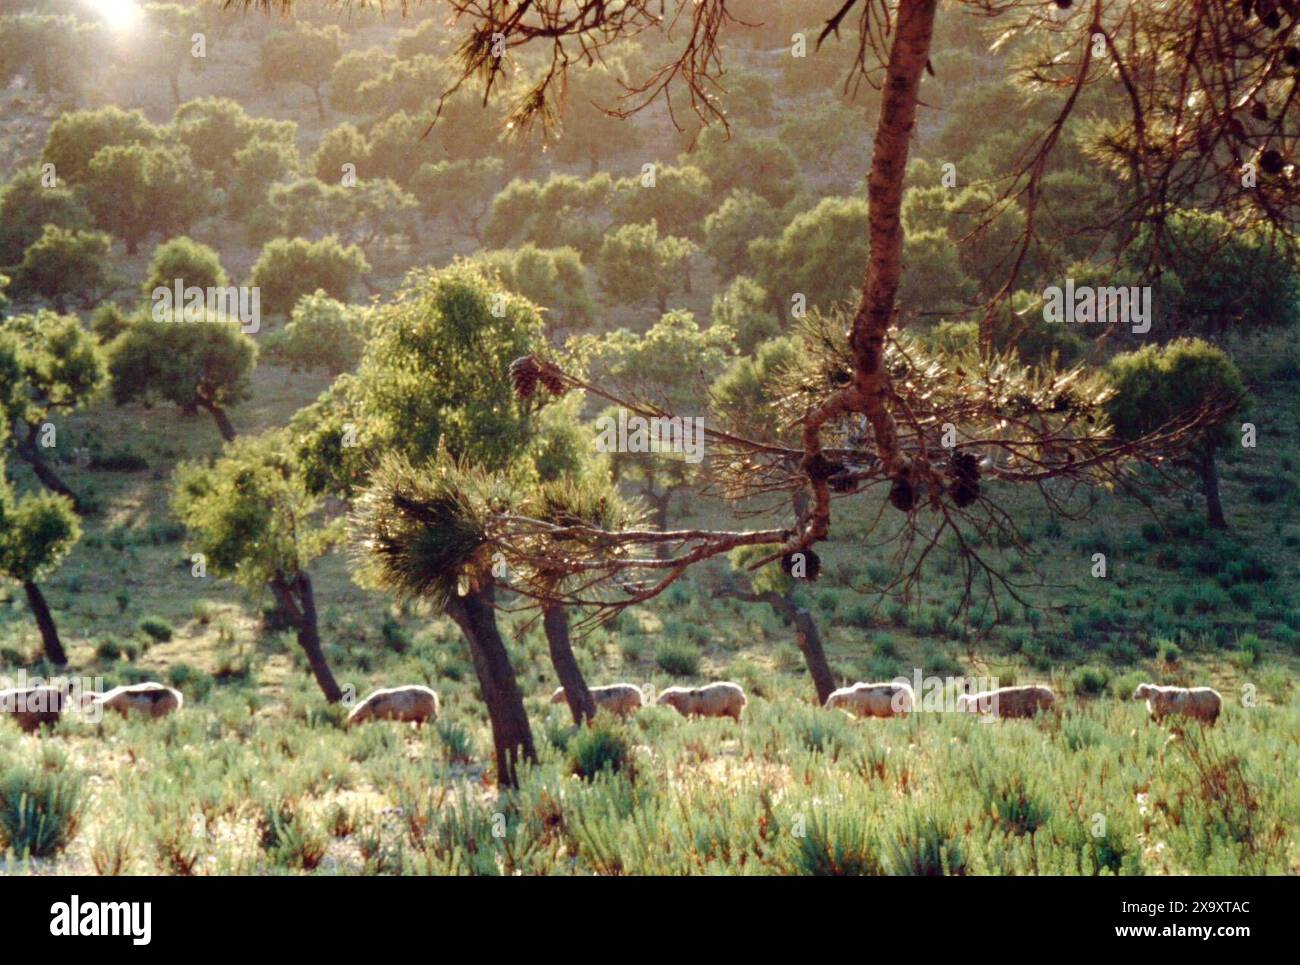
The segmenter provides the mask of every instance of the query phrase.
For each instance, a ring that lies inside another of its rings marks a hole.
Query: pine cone
[[[561,375],[552,367],[547,366],[541,369],[539,379],[551,395],[558,397],[564,395],[567,391],[568,387]]]
[[[801,467],[807,476],[814,481],[823,481],[838,473],[842,472],[845,468],[843,463],[827,459],[824,455],[818,453],[811,457],[805,457]]]
[[[535,392],[537,383],[542,371],[541,367],[537,360],[531,356],[524,356],[511,363],[509,373],[515,391],[521,398],[526,400],[531,399]]]
[[[949,491],[955,505],[962,509],[971,505],[978,499],[980,492],[979,482],[958,481],[951,486]]]
[[[856,481],[852,474],[847,472],[842,472],[830,477],[827,481],[828,487],[833,491],[839,493],[848,493],[853,492],[856,488]]]
[[[918,502],[918,492],[910,479],[905,476],[897,476],[891,486],[889,497],[890,501],[895,508],[903,512],[911,512],[916,506]]]

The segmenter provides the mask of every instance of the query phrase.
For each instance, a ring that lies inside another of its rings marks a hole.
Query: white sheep
[[[43,724],[53,725],[57,723],[66,704],[66,698],[61,690],[48,686],[0,690],[0,713],[11,716],[22,730],[30,733],[35,731]]]
[[[1215,724],[1222,710],[1222,697],[1216,690],[1207,687],[1187,688],[1171,686],[1161,686],[1150,683],[1143,683],[1137,687],[1133,695],[1134,699],[1145,700],[1150,718],[1160,724],[1169,714],[1190,717],[1210,726]]]
[[[81,699],[83,709],[98,707],[113,710],[128,718],[134,714],[157,719],[179,710],[183,704],[183,695],[178,691],[157,682],[146,682],[138,684],[121,686],[101,693],[92,691],[83,693]]]
[[[660,692],[655,704],[671,706],[684,716],[720,717],[729,715],[738,723],[746,701],[744,691],[739,685],[729,682],[717,682],[697,688],[671,687]]]
[[[859,718],[904,716],[913,710],[915,703],[914,691],[909,684],[901,683],[859,683],[836,690],[827,697],[824,706],[829,709],[838,708]]]
[[[438,694],[426,686],[410,685],[377,690],[358,703],[345,720],[345,726],[349,727],[362,722],[374,720],[393,720],[416,723],[417,728],[430,719],[436,720],[440,712]]]
[[[1019,718],[1030,717],[1038,712],[1050,709],[1056,698],[1051,688],[1041,685],[1026,685],[1000,688],[995,690],[957,696],[956,708],[958,712],[978,713],[984,715],[993,715],[1000,718]]]
[[[588,688],[597,708],[622,716],[632,713],[644,706],[644,695],[638,686],[625,683],[619,683]],[[567,700],[565,689],[561,687],[555,690],[550,699],[550,704],[564,704]]]

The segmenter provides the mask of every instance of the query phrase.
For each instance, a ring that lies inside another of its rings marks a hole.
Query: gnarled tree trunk
[[[46,657],[51,663],[62,665],[67,663],[67,657],[60,640],[54,619],[42,592],[36,584],[30,580],[23,583],[23,587],[40,632]]]
[[[311,580],[305,572],[301,572],[292,581],[282,578],[272,581],[270,585],[280,607],[295,624],[299,644],[306,656],[314,677],[328,702],[335,703],[342,699],[343,694],[329,666],[323,650],[318,627],[318,619]]]
[[[535,762],[537,758],[529,723],[513,667],[496,622],[491,587],[485,587],[455,598],[448,605],[447,612],[466,636],[493,732],[498,784],[511,789],[518,784],[517,767],[520,761]]]
[[[231,442],[236,438],[237,433],[225,409],[217,403],[199,394],[196,398],[197,405],[211,414],[224,441]]]
[[[44,458],[36,442],[37,428],[29,425],[26,438],[19,442],[15,448],[17,455],[30,466],[33,472],[44,486],[54,493],[65,496],[73,502],[74,508],[81,509],[81,505],[76,495]]]
[[[834,677],[826,657],[821,637],[813,615],[805,608],[799,606],[790,598],[772,590],[761,593],[748,593],[733,589],[726,588],[715,591],[715,596],[726,596],[750,602],[765,602],[780,616],[795,627],[797,644],[803,655],[816,691],[819,704],[824,704],[828,696],[837,688]]]
[[[576,660],[571,644],[567,614],[563,606],[549,605],[543,607],[543,625],[553,666],[564,690],[566,699],[575,723],[580,724],[595,717],[596,710],[595,703]]]

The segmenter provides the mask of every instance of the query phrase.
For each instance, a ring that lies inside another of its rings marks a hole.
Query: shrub
[[[1090,666],[1076,668],[1069,676],[1069,685],[1071,692],[1081,696],[1097,697],[1104,692],[1109,678],[1107,673],[1104,669]]]
[[[700,662],[700,653],[696,647],[684,641],[665,640],[655,649],[655,661],[663,671],[673,676],[682,677],[693,676],[698,673]]]
[[[435,727],[446,758],[451,763],[465,763],[473,759],[473,739],[469,730],[459,723],[448,720],[440,720]]]
[[[167,621],[157,617],[146,617],[139,622],[138,629],[156,642],[165,642],[171,640],[174,632],[173,627]]]
[[[63,766],[54,769],[23,765],[7,771],[0,780],[0,833],[6,846],[19,856],[40,858],[52,856],[63,850],[77,834],[83,803],[84,778],[80,773]]]
[[[1017,836],[1032,835],[1050,819],[1052,809],[1026,786],[1026,776],[1018,771],[987,777],[983,780],[982,793],[985,809],[993,818],[999,828]]]
[[[265,807],[258,823],[261,846],[275,864],[309,871],[315,869],[324,858],[328,842],[322,832],[311,824],[291,802],[282,801],[275,805]]]
[[[955,834],[932,817],[923,819],[914,815],[888,842],[886,849],[885,869],[890,875],[907,876],[927,876],[960,875],[965,874],[965,861]]]
[[[409,650],[412,642],[410,636],[402,626],[390,616],[385,616],[380,629],[382,638],[386,647],[398,654],[404,654]]]
[[[882,873],[881,863],[865,815],[860,812],[836,812],[829,815],[813,815],[805,830],[806,834],[793,838],[797,843],[789,860],[792,873],[810,876],[874,876]]]
[[[599,717],[589,725],[582,728],[568,742],[568,752],[572,772],[590,782],[601,772],[617,773],[630,768],[631,760],[631,749],[621,727],[607,718]]]
[[[215,681],[209,674],[183,663],[179,663],[172,666],[168,672],[168,682],[185,695],[187,702],[192,698],[196,700],[202,700],[210,693]]]

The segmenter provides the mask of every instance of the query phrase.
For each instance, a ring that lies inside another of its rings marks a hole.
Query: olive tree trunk
[[[40,632],[46,658],[52,663],[62,665],[67,663],[66,653],[61,643],[53,616],[41,591],[34,581],[23,581],[23,587]]]
[[[594,718],[596,711],[595,703],[579,666],[572,648],[566,609],[559,605],[551,605],[543,607],[543,625],[553,666],[564,691],[575,725]]]
[[[722,588],[715,591],[715,596],[731,597],[749,602],[760,602],[768,604],[780,617],[795,628],[797,645],[803,655],[815,688],[819,704],[823,704],[836,687],[835,679],[825,655],[824,647],[815,619],[809,610],[798,605],[787,596],[772,590],[761,593],[749,593],[729,588]]]
[[[196,398],[197,405],[210,413],[214,420],[221,436],[225,442],[232,442],[236,437],[237,433],[225,409],[217,403],[200,395]]]
[[[20,458],[29,465],[41,483],[50,491],[68,498],[79,511],[82,507],[76,495],[44,458],[35,440],[36,426],[29,426],[28,437],[17,444],[14,450]]]
[[[301,572],[294,579],[278,578],[270,584],[279,605],[295,625],[298,642],[305,654],[314,677],[327,701],[334,704],[342,699],[343,695],[324,654],[318,627],[318,619],[312,584],[306,572]]]
[[[1203,493],[1206,500],[1208,521],[1210,526],[1215,529],[1226,530],[1228,526],[1222,505],[1216,459],[1213,450],[1208,450],[1200,456],[1199,464]]]
[[[497,625],[491,587],[485,587],[455,598],[448,604],[447,612],[466,636],[483,699],[487,708],[493,734],[498,784],[512,789],[518,785],[517,767],[520,761],[537,762],[531,730],[513,667]]]

